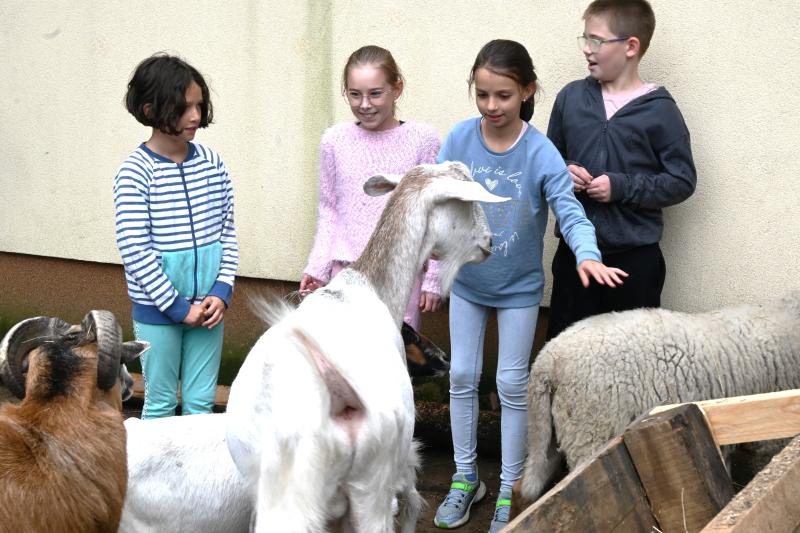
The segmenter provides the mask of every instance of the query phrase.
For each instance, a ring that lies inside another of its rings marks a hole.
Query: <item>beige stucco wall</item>
[[[568,81],[585,75],[585,64],[575,45],[584,1],[542,2],[344,2],[179,1],[99,2],[5,0],[0,3],[0,65],[0,189],[4,200],[0,215],[0,251],[116,263],[111,182],[119,162],[150,133],[127,115],[121,103],[129,75],[137,62],[158,49],[177,52],[200,69],[212,86],[216,122],[196,138],[221,152],[234,180],[242,260],[240,273],[252,277],[298,280],[311,243],[316,215],[317,140],[327,124],[351,118],[338,91],[340,71],[349,52],[366,43],[380,44],[392,50],[408,79],[399,117],[433,122],[443,137],[454,122],[477,113],[466,92],[466,76],[480,46],[494,37],[512,38],[528,46],[543,86],[532,123],[544,130],[556,92]],[[700,184],[692,199],[666,211],[667,231],[662,245],[669,265],[664,305],[679,309],[702,309],[779,292],[800,286],[800,204],[797,191],[800,109],[795,100],[800,52],[800,4],[795,0],[708,3],[689,0],[656,0],[657,32],[641,68],[645,79],[667,86],[677,100],[691,131]],[[554,247],[548,231],[546,264]]]

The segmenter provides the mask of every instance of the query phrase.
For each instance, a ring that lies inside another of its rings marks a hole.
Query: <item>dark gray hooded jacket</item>
[[[595,79],[589,77],[568,84],[558,94],[550,117],[548,135],[567,163],[581,165],[593,176],[608,175],[611,183],[611,202],[599,203],[583,192],[575,194],[596,230],[598,244],[601,252],[613,252],[659,242],[663,231],[662,208],[681,202],[695,192],[696,174],[691,151],[689,131],[673,98],[665,88],[660,87],[629,102],[607,120],[600,85]]]

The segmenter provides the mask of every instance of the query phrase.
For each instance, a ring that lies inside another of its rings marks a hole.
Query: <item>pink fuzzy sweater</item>
[[[370,197],[363,192],[363,184],[370,177],[379,173],[402,174],[417,164],[434,162],[440,147],[439,135],[432,126],[414,122],[405,122],[399,126],[386,131],[376,132],[365,130],[352,122],[336,124],[325,132],[321,140],[318,222],[313,246],[304,273],[326,283],[330,280],[332,265],[336,262],[351,262],[358,258],[366,245],[388,200],[388,196]],[[441,294],[435,262],[429,260],[422,286],[422,291]]]

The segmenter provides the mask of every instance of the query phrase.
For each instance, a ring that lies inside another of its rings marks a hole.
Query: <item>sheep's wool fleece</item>
[[[577,323],[546,345],[533,365],[529,388],[529,406],[545,389],[550,389],[552,421],[559,447],[566,455],[570,468],[591,455],[610,438],[622,432],[633,419],[655,405],[778,391],[800,387],[800,291],[771,304],[746,306],[698,314],[688,314],[659,309],[636,310],[595,316]],[[535,420],[530,416],[529,429],[551,421]]]

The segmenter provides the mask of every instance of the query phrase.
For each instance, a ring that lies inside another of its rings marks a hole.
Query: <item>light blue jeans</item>
[[[134,321],[134,334],[136,339],[150,342],[151,348],[141,356],[141,362],[145,387],[145,400],[142,415],[143,419],[173,416],[177,405],[178,384],[180,379],[182,414],[186,415],[212,412],[214,404],[218,374],[220,365],[224,326],[222,322],[210,330],[202,327],[191,327],[185,324],[165,325],[144,324]]]
[[[496,382],[501,408],[501,489],[510,489],[515,481],[521,477],[526,447],[527,403],[527,385],[531,352],[534,338],[539,307],[535,306],[519,308],[497,308],[499,346]],[[482,371],[484,341],[488,315],[491,308],[470,302],[451,292],[449,312],[451,349],[450,388],[450,402],[451,424],[456,467],[459,472],[475,472],[477,460],[478,387]]]

